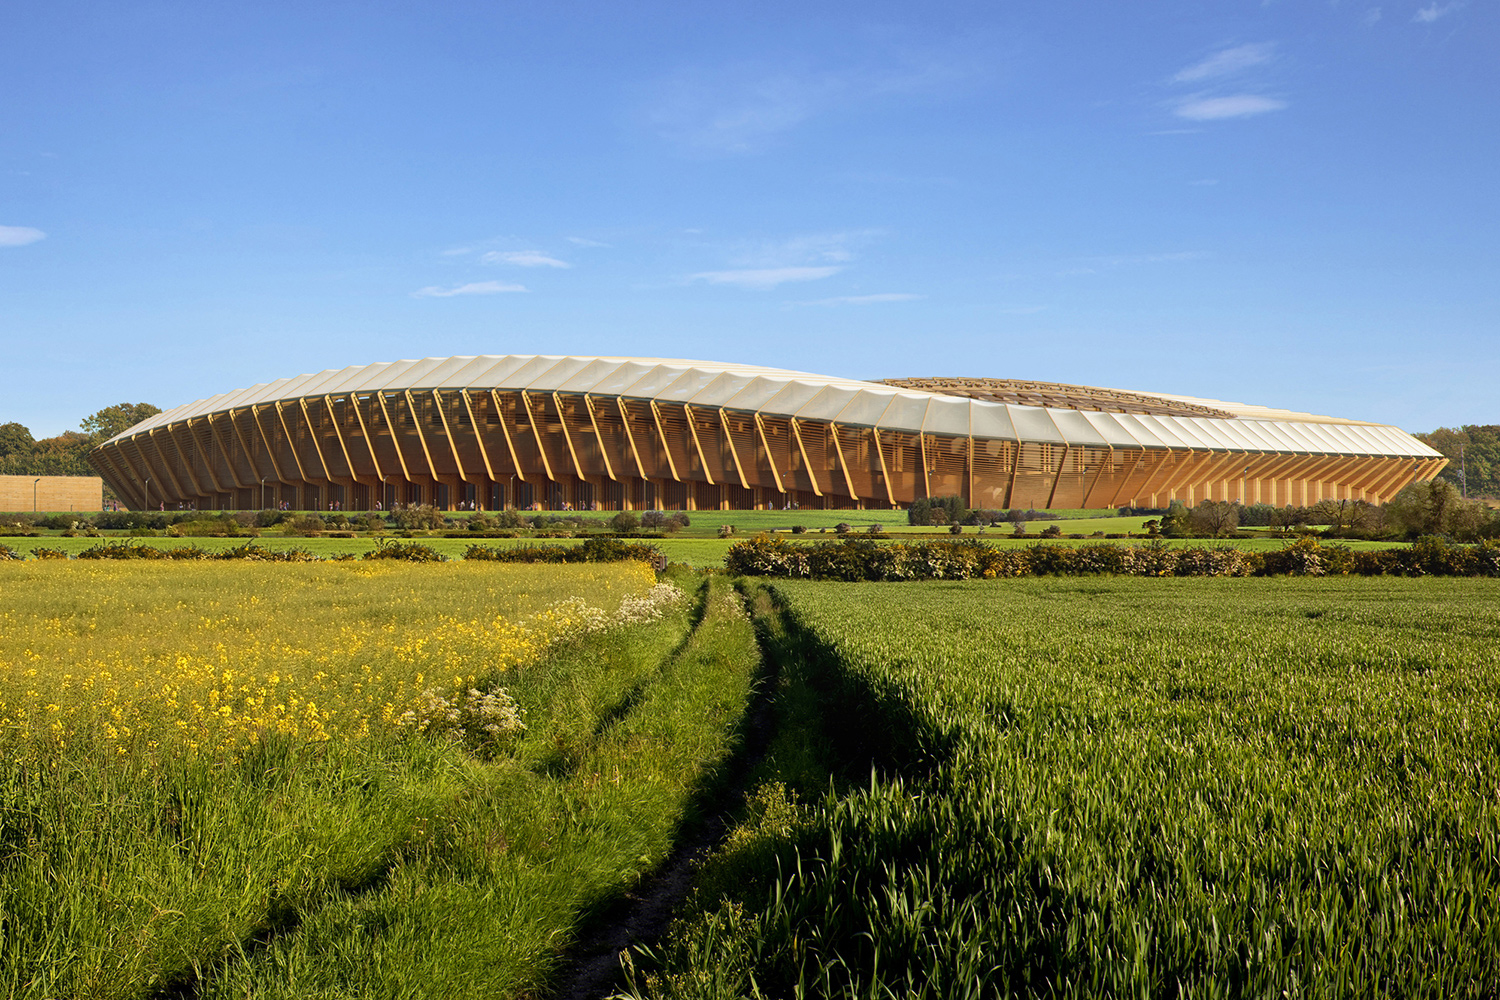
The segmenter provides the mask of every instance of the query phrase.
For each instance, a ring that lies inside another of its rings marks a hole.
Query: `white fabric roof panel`
[[[970,409],[971,432],[975,438],[980,439],[1011,441],[1017,441],[1016,430],[1008,408],[1003,404],[990,403],[983,401],[975,401]]]
[[[1059,409],[1048,407],[1047,413],[1070,447],[1107,447],[1110,443],[1080,411]]]
[[[1048,414],[1045,408],[1011,404],[1006,405],[1019,441],[1055,444],[1065,444],[1066,440]]]
[[[954,436],[967,436],[970,431],[969,413],[971,400],[962,397],[944,396],[933,396],[929,405],[922,430],[926,434],[934,434]]]
[[[619,364],[603,359],[594,359],[579,369],[558,385],[558,391],[568,393],[591,393],[596,385],[619,368]]]
[[[1281,451],[1281,444],[1265,434],[1258,421],[1244,420],[1233,422],[1236,429],[1248,439],[1254,443],[1256,450],[1263,452],[1272,453]]]
[[[465,384],[460,374],[467,368],[476,364],[477,358],[472,356],[450,358],[428,371],[423,381],[428,384],[422,387],[438,388],[459,387]]]
[[[751,411],[759,411],[782,390],[790,379],[767,376],[755,376],[743,388],[726,402],[726,408]]]
[[[1153,395],[1196,402],[1242,414],[1233,420],[1050,409],[999,403],[774,368],[673,359],[547,355],[479,355],[380,362],[262,382],[179,405],[138,424],[118,437],[163,427],[189,417],[308,396],[439,388],[553,391],[675,400],[702,405],[917,433],[1094,446],[1265,451],[1434,458],[1438,453],[1395,427],[1183,396]]]
[[[1126,415],[1151,432],[1167,447],[1174,450],[1191,449],[1202,449],[1206,446],[1194,437],[1183,435],[1175,422],[1167,418],[1146,414]]]
[[[1147,426],[1138,419],[1138,415],[1132,414],[1108,414],[1115,421],[1141,446],[1148,449],[1159,450],[1173,447],[1156,433],[1154,428]]]
[[[717,375],[694,396],[689,402],[700,406],[718,408],[723,406],[753,380],[753,376],[725,372]]]
[[[818,393],[820,387],[798,380],[787,380],[778,392],[759,408],[769,415],[778,415],[792,417]]]
[[[880,428],[914,434],[920,434],[933,396],[928,395],[913,395],[902,391],[892,399],[880,420]]]
[[[823,388],[810,400],[798,409],[797,419],[808,420],[836,421],[852,400],[859,394],[859,390],[829,386]]]
[[[1181,418],[1189,422],[1191,427],[1198,431],[1200,435],[1220,446],[1223,450],[1236,451],[1255,451],[1260,450],[1252,439],[1234,429],[1234,421],[1193,417]]]
[[[1117,448],[1135,448],[1141,446],[1119,422],[1114,419],[1114,415],[1100,411],[1077,411],[1081,417],[1089,423],[1107,446]]]
[[[1317,442],[1319,452],[1327,454],[1338,454],[1344,451],[1346,442],[1330,433],[1330,428],[1309,423],[1305,423],[1295,427],[1295,431],[1307,437],[1311,440]]]
[[[882,393],[871,391],[854,392],[846,405],[835,418],[840,425],[868,427],[878,426],[896,393]]]
[[[1276,421],[1259,420],[1255,422],[1263,435],[1276,443],[1280,452],[1298,454],[1309,454],[1309,447],[1305,440],[1293,436],[1286,432],[1286,425]]]
[[[524,363],[524,359],[512,356],[498,358],[481,356],[475,360],[482,365],[473,370],[472,376],[462,388],[472,389],[488,389],[503,383],[511,373],[515,371]]]
[[[586,367],[590,359],[568,358],[550,358],[544,360],[548,363],[529,374],[532,381],[524,387],[528,392],[550,393],[555,391],[573,375]]]
[[[657,398],[674,402],[687,402],[693,399],[717,377],[718,373],[697,368],[682,369],[677,378],[656,394]]]
[[[659,363],[654,366],[626,390],[625,395],[638,398],[657,398],[683,375],[685,369],[679,366],[669,365]]]

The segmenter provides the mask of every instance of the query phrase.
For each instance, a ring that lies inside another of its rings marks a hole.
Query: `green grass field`
[[[724,579],[681,578],[690,593],[673,598],[640,563],[587,566],[38,562],[0,562],[0,995],[11,997],[533,997],[546,988],[561,953],[600,905],[626,891],[665,856],[694,798],[730,749],[758,661],[752,628]]]
[[[1097,579],[911,584],[776,583],[785,619],[784,669],[802,677],[785,688],[783,717],[802,727],[773,753],[744,824],[702,876],[703,896],[662,948],[639,957],[635,996],[1170,997],[1488,997],[1500,974],[1500,590],[1489,579]],[[808,768],[807,747],[819,747],[832,772]]]

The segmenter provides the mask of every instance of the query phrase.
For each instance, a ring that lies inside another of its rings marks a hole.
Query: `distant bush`
[[[628,541],[606,536],[591,536],[578,546],[549,545],[522,545],[502,548],[472,545],[466,549],[463,558],[467,560],[525,563],[565,563],[612,562],[635,560],[648,562],[659,569],[665,567],[665,557],[655,545]]]
[[[640,526],[647,529],[656,530],[675,531],[690,524],[690,520],[685,512],[672,512],[653,510],[640,514]]]
[[[218,551],[211,551],[192,546],[165,549],[118,541],[108,541],[81,551],[75,558],[82,559],[144,560],[244,560],[278,562],[305,562],[318,561],[316,556],[307,550],[298,548],[276,550],[266,549],[250,543]]]
[[[280,526],[283,534],[289,536],[315,536],[322,533],[327,526],[324,520],[318,514],[294,516],[282,521]]]
[[[399,506],[391,511],[388,516],[390,521],[403,530],[432,530],[445,528],[446,520],[442,512],[428,504]]]
[[[926,526],[962,523],[969,515],[966,499],[956,496],[928,497],[917,498],[907,509],[908,523],[914,526]]]
[[[638,530],[641,526],[641,518],[633,512],[622,510],[613,516],[608,523],[611,530],[617,533],[629,533]]]
[[[383,539],[378,541],[375,548],[364,553],[361,557],[366,560],[377,560],[381,559],[417,562],[437,562],[446,561],[446,557],[429,546],[414,542],[406,542]]]

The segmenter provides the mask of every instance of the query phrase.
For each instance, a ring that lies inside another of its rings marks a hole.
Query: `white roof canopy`
[[[901,432],[1099,448],[1190,448],[1220,451],[1260,451],[1273,447],[1282,452],[1434,458],[1440,454],[1395,427],[1190,397],[1163,397],[1200,403],[1236,414],[1232,419],[1110,413],[1018,405],[766,367],[685,360],[615,357],[511,355],[450,357],[378,363],[298,376],[227,392],[172,408],[126,430],[117,440],[198,416],[302,397],[428,390],[459,391],[467,389],[568,393],[658,400],[667,403],[758,412],[766,415]]]

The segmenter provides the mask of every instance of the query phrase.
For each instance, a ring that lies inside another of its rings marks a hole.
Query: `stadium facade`
[[[365,509],[423,502],[443,508],[651,509],[894,508],[925,496],[961,495],[975,508],[1162,507],[1172,499],[1308,505],[1325,498],[1383,501],[1414,480],[1430,478],[1447,463],[1439,453],[1392,426],[1179,396],[994,379],[904,379],[868,382],[753,366],[645,358],[512,355],[423,359],[364,365],[265,383],[169,409],[106,441],[88,456],[105,481],[133,507]]]

